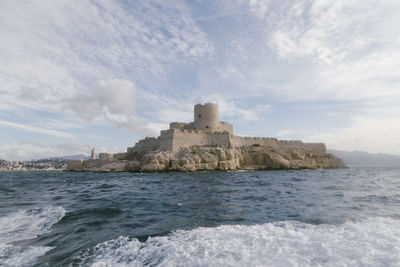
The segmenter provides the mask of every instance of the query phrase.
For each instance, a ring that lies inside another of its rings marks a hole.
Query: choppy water
[[[400,266],[400,169],[351,168],[332,170],[222,172],[148,174],[115,173],[109,174],[45,172],[28,172],[0,173],[0,266],[152,266],[156,265],[169,266],[248,266],[252,265],[267,266]]]

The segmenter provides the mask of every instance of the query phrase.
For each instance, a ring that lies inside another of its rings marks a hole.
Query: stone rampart
[[[153,151],[158,150],[159,144],[158,138],[150,137],[145,137],[147,138],[143,139],[136,143],[134,147],[128,148],[128,153],[135,152]]]
[[[292,151],[297,149],[300,150],[308,151],[316,155],[325,155],[326,153],[326,147],[324,143],[304,143],[300,141],[296,140],[292,141],[293,140],[281,140],[276,143],[277,148],[282,149],[280,150]]]
[[[174,131],[180,130],[176,129],[170,129],[168,130],[162,130],[160,136],[156,138],[154,137],[147,137],[143,139],[136,143],[134,147],[130,147],[127,149],[127,153],[133,153],[137,152],[139,153],[151,151],[159,151],[157,150],[166,151],[172,151],[172,143],[173,135]]]
[[[83,161],[81,160],[69,160],[66,168],[67,171],[82,171],[82,169]]]
[[[114,154],[104,153],[99,153],[99,158],[100,162],[103,162],[101,163],[112,161],[114,158]]]
[[[270,147],[281,150],[290,151],[297,149],[300,149],[311,152],[317,155],[322,155],[326,154],[326,148],[325,144],[321,143],[304,143],[298,140],[279,140],[275,138],[255,137],[251,137],[233,136],[232,141],[234,147],[253,146],[257,145]]]
[[[313,153],[319,156],[325,155],[327,153],[326,149],[326,145],[323,143],[306,143],[304,144],[306,149],[313,151]]]
[[[193,130],[175,130],[173,136],[173,147],[172,151],[177,151],[182,148],[187,148],[193,146],[222,146],[227,147],[231,145],[230,134],[227,132],[208,132]]]
[[[114,158],[114,159],[121,160],[125,159],[127,155],[127,153],[115,153],[117,154],[113,154]]]
[[[218,129],[222,132],[226,131],[229,132],[232,136],[233,134],[233,126],[230,124],[226,122],[220,121],[220,127],[219,125],[220,129]]]
[[[226,131],[222,132],[216,131],[212,132],[212,131],[207,132],[203,131],[194,130],[178,129],[171,129],[167,130],[163,130],[158,138],[147,137],[147,138],[141,140],[132,147],[128,148],[128,153],[133,153],[137,152],[139,153],[151,151],[177,151],[181,148],[187,148],[193,146],[223,146],[227,147],[232,145],[230,133]]]
[[[98,159],[88,159],[90,160],[86,160],[82,162],[82,167],[84,170],[86,169],[97,168],[95,167],[99,166],[100,160]]]
[[[173,149],[173,140],[174,132],[179,131],[181,130],[174,129],[167,130],[161,131],[161,133],[157,140],[158,140],[158,150],[165,151],[172,151]]]
[[[222,132],[218,131],[204,131],[180,129],[171,129],[162,131],[161,134],[158,138],[148,137],[139,141],[134,147],[128,148],[128,153],[138,152],[139,153],[153,151],[177,151],[183,148],[188,148],[192,146],[209,146],[234,147],[265,146],[284,151],[291,151],[297,149],[301,149],[319,155],[324,155],[326,152],[325,144],[321,143],[306,143],[296,140],[279,140],[275,138],[257,137],[251,137],[233,136],[227,131]],[[109,157],[100,153],[100,161],[104,157]],[[111,160],[110,158],[106,160]]]
[[[171,122],[170,125],[170,129],[183,129],[187,127],[188,125],[188,123],[182,122]]]
[[[232,143],[234,147],[251,146],[257,145],[264,146],[273,146],[277,144],[278,141],[279,143],[278,139],[274,138],[258,137],[249,137],[237,136],[233,136],[232,141]]]

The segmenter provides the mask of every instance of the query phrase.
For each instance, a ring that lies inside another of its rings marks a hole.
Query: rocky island
[[[127,147],[127,152],[114,154],[100,153],[97,160],[93,152],[90,160],[69,160],[65,171],[119,172],[123,171],[134,172],[198,171],[206,171],[217,170],[221,171],[238,170],[262,170],[337,168],[346,167],[342,160],[326,152],[326,146],[322,143],[304,143],[300,141],[293,141],[279,140],[275,138],[234,136],[233,131],[233,126],[227,122],[219,121],[218,105],[211,103],[194,105],[194,122],[189,123],[177,122],[170,123],[170,129],[161,131],[160,136],[156,138],[152,137],[147,137],[141,140],[132,147]]]

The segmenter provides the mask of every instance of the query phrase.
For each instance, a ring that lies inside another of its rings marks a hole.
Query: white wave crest
[[[49,231],[53,225],[59,221],[64,216],[66,211],[61,207],[45,207],[43,208],[36,208],[31,210],[14,212],[0,218],[0,266],[30,266],[34,262],[36,258],[44,254],[52,248],[48,247],[18,246],[8,244],[9,243],[22,240],[34,238]]]
[[[372,218],[358,222],[347,222],[341,225],[312,225],[292,221],[271,223],[251,226],[245,226],[237,225],[212,228],[199,228],[188,231],[179,230],[168,236],[150,238],[145,242],[140,242],[136,239],[131,239],[123,237],[99,244],[81,256],[81,265],[104,266],[141,266],[146,265],[177,266],[400,266],[400,221],[387,218]]]
[[[25,247],[9,245],[0,244],[0,266],[32,266],[32,265],[38,257],[44,255],[48,251],[52,249],[51,247],[33,247],[31,246]]]

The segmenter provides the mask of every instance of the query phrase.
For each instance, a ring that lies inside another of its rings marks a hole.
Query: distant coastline
[[[371,153],[360,151],[345,151],[327,148],[327,152],[343,160],[344,163],[349,167],[389,167],[387,168],[396,167],[400,167],[400,155],[392,155],[380,153]],[[0,160],[0,172],[27,171],[62,171],[66,168],[68,161],[72,159],[79,160],[85,160],[89,159],[89,155],[70,155],[72,156],[57,157],[46,159],[42,159],[25,161],[21,161],[17,162],[22,165],[32,165],[40,163],[42,161],[57,161],[57,159],[62,160],[64,164],[58,167],[52,167],[50,166],[57,163],[51,163],[49,167],[41,166],[39,165],[35,167],[24,168],[17,166],[12,166],[17,161],[12,161]]]
[[[347,166],[352,167],[400,167],[400,155],[392,155],[380,153],[371,153],[359,151],[346,151],[331,149],[326,150],[335,156],[340,158],[344,161]]]
[[[8,161],[6,160],[0,159],[0,172],[26,171],[61,171],[65,170],[66,166],[67,166],[68,160],[75,159],[88,159],[88,157],[84,155],[72,155],[74,156],[55,157],[42,159],[28,160],[23,161],[13,160]]]

